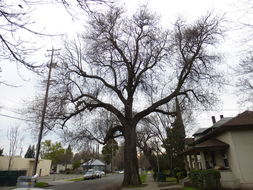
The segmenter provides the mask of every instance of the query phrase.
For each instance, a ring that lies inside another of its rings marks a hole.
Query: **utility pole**
[[[44,123],[45,118],[46,110],[48,99],[49,90],[51,75],[52,68],[55,66],[55,63],[53,63],[53,59],[55,51],[59,51],[59,49],[56,49],[52,48],[52,50],[46,50],[51,52],[51,57],[49,65],[48,64],[49,69],[48,78],[46,87],[46,91],[45,94],[43,107],[41,121],[40,125],[40,129],[39,133],[37,146],[36,151],[35,162],[34,166],[33,175],[36,175],[37,171],[37,169],[39,157],[41,145],[42,135],[43,135]]]

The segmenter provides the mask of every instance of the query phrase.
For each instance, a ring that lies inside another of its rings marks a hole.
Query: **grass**
[[[165,182],[159,182],[158,187],[166,187],[170,186],[178,184],[177,183],[177,179],[173,177],[167,177]]]
[[[158,186],[159,187],[166,187],[174,185],[178,184],[177,183],[171,182],[167,183],[169,182],[161,182],[163,183],[159,183]]]
[[[147,177],[147,173],[145,172],[143,172],[140,176],[141,182],[144,183],[146,182]]]
[[[167,177],[166,180],[166,182],[172,182],[177,183],[177,179],[173,177]]]
[[[44,182],[37,182],[35,185],[35,187],[41,187],[39,188],[43,187],[41,188],[45,187],[48,187],[49,186],[48,183]]]
[[[200,190],[198,188],[190,187],[184,187],[183,190]]]
[[[144,187],[148,185],[146,184],[140,184],[142,185],[132,186],[127,186],[123,188],[129,188],[130,189],[131,188]]]
[[[80,178],[70,179],[66,181],[83,181],[85,179],[82,177]]]

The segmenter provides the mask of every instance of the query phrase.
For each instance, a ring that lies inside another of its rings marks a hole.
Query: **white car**
[[[91,169],[87,171],[84,175],[84,179],[95,179],[96,178],[96,174],[94,170]]]
[[[97,171],[99,170],[95,171],[95,174],[97,178],[101,178],[102,176],[101,171]]]
[[[101,175],[101,176],[105,176],[105,172],[104,171],[100,171]]]
[[[105,172],[104,171],[100,171],[99,170],[95,171],[95,172],[98,178],[102,178],[100,177],[105,176]]]

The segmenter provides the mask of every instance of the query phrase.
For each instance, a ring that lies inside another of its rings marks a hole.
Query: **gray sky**
[[[237,30],[238,21],[249,20],[243,13],[241,1],[235,0],[179,0],[175,1],[171,0],[151,0],[147,1],[135,0],[126,0],[122,2],[130,13],[135,10],[138,6],[148,2],[149,7],[161,17],[161,21],[164,26],[171,26],[178,16],[182,17],[189,21],[192,21],[208,12],[212,11],[217,14],[222,15],[224,14],[227,21],[226,26],[228,30],[227,35],[223,44],[219,48],[223,56],[223,62],[227,64],[221,68],[228,73],[232,73],[231,68],[235,66],[238,62],[243,50],[243,46],[239,43],[243,36],[243,30]],[[73,19],[67,12],[62,5],[50,5],[44,4],[34,8],[33,19],[36,21],[35,28],[45,33],[58,34],[65,34],[64,36],[52,37],[46,37],[40,38],[32,37],[33,42],[43,47],[31,58],[39,63],[46,63],[50,58],[45,57],[46,51],[52,47],[56,48],[60,48],[62,39],[68,35],[71,38],[77,31],[81,33],[83,20]],[[3,70],[0,74],[0,79],[6,81],[7,83],[19,86],[15,88],[3,85],[0,85],[0,107],[1,105],[0,114],[7,115],[20,118],[21,116],[15,113],[16,110],[22,108],[23,100],[31,98],[39,90],[35,88],[35,76],[24,68],[17,68],[15,64],[5,61],[1,61],[0,66]],[[237,106],[238,99],[234,94],[234,88],[230,86],[226,86],[224,90],[220,92],[222,101],[219,105],[220,109],[215,111],[207,112],[199,110],[198,118],[195,120],[199,125],[195,128],[202,127],[207,127],[211,126],[211,116],[214,115],[218,118],[222,113],[225,117],[234,116],[239,113],[244,111],[247,107]],[[27,123],[20,120],[8,118],[0,115],[0,147],[4,148],[6,154],[7,147],[6,130],[13,125],[19,125],[23,130],[26,137],[23,143],[24,152],[31,143],[36,143],[37,140],[34,140],[26,129]],[[232,85],[234,81],[230,81]],[[28,38],[29,36],[24,36]]]

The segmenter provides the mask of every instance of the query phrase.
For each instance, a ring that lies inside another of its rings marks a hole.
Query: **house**
[[[10,170],[25,170],[27,176],[32,176],[33,172],[34,165],[35,159],[33,158],[24,158],[17,156],[16,156],[12,158]],[[50,174],[51,160],[39,160],[38,166],[37,169],[39,176],[46,176]],[[8,170],[8,168],[10,157],[6,156],[0,156],[0,171],[4,171]]]
[[[184,153],[185,157],[186,167],[187,170],[196,169],[205,169],[212,168],[219,169],[221,174],[221,183],[224,188],[229,188],[234,189],[238,188],[247,189],[253,189],[253,111],[246,111],[234,117],[225,118],[220,115],[220,120],[216,122],[215,118],[212,116],[213,123],[212,127],[199,129],[194,135],[194,142],[188,145]]]
[[[101,171],[105,171],[106,165],[101,161],[96,159],[94,160],[92,159],[82,164],[81,167],[85,170],[83,171],[87,171],[89,169],[93,169]]]
[[[57,173],[61,173],[63,170],[63,172],[67,169],[72,170],[73,169],[72,164],[66,164],[68,165],[62,164],[58,164],[57,163],[55,172]]]

